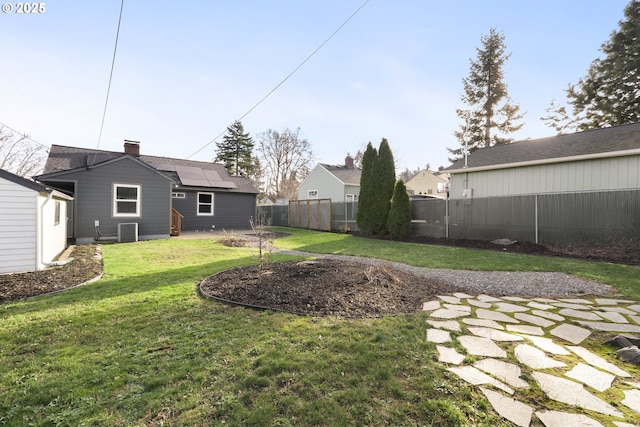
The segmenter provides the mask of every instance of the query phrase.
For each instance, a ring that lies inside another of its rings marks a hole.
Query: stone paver
[[[443,301],[447,303],[454,304],[460,304],[461,302],[460,298],[455,297],[455,296],[446,295],[440,296],[439,294],[438,298]]]
[[[477,299],[484,302],[498,302],[503,301],[502,299],[495,297],[490,296],[488,295],[482,294],[480,295],[479,295],[475,298]]]
[[[569,317],[585,320],[596,321],[603,320],[598,315],[590,311],[585,311],[568,308],[564,308],[559,311],[559,314],[564,316]]]
[[[622,314],[626,314],[630,315],[637,314],[633,311],[623,307],[613,306],[604,306],[600,309],[604,311],[615,312]]]
[[[597,304],[602,306],[609,305],[628,304],[632,304],[636,301],[620,299],[602,298],[595,298],[596,305]]]
[[[631,320],[637,324],[639,324],[640,326],[640,316],[630,315],[628,315]]]
[[[506,352],[494,343],[491,339],[473,336],[464,335],[457,338],[459,342],[469,354],[480,356],[505,358],[507,356]]]
[[[582,311],[590,310],[593,308],[590,306],[588,306],[577,304],[558,302],[559,303],[554,303],[552,304],[553,306],[562,308],[566,309]]]
[[[427,342],[430,342],[439,344],[449,342],[451,341],[451,337],[449,332],[445,330],[437,329],[427,329]]]
[[[505,330],[504,326],[501,325],[493,320],[485,319],[467,318],[463,318],[462,322],[468,325],[475,326],[486,327],[501,330]]]
[[[598,315],[604,319],[615,323],[629,323],[627,319],[621,314],[616,312],[612,312],[602,311],[603,312],[598,312]]]
[[[603,322],[579,321],[580,324],[596,330],[611,332],[634,333],[640,333],[640,326],[635,325],[631,324],[624,324]]]
[[[469,312],[463,311],[452,310],[441,308],[431,313],[431,316],[434,317],[445,319],[453,319],[461,317],[469,316]]]
[[[471,307],[467,305],[453,304],[445,303],[444,302],[443,307],[447,309],[457,311],[461,311],[469,313],[471,312]]]
[[[476,318],[487,319],[492,320],[500,322],[513,323],[520,323],[520,321],[503,313],[498,312],[486,309],[476,309]]]
[[[474,335],[480,337],[488,338],[494,341],[512,342],[513,341],[523,341],[525,338],[515,335],[511,334],[498,330],[490,328],[478,327],[472,327],[470,326],[466,328]]]
[[[589,300],[581,298],[561,298],[563,299],[559,299],[559,301],[567,303],[579,304],[584,305],[593,305],[593,302]]]
[[[554,411],[548,410],[550,411],[537,411],[535,414],[543,423],[547,427],[566,427],[570,426],[581,427],[604,427],[602,424],[585,415]]]
[[[565,363],[553,359],[545,355],[544,352],[534,347],[527,344],[520,344],[513,349],[517,360],[533,369],[542,369],[566,367]]]
[[[637,425],[635,425],[623,422],[613,421],[613,424],[617,427],[637,427]]]
[[[441,304],[440,301],[432,300],[434,301],[428,301],[423,303],[422,311],[432,311],[441,308]]]
[[[526,325],[512,325],[510,324],[505,327],[507,327],[507,331],[525,334],[536,335],[540,336],[544,335],[544,331],[540,327],[536,326]]]
[[[578,346],[568,346],[567,348],[584,360],[586,362],[591,365],[621,377],[630,378],[631,376],[630,374],[613,364],[605,360],[599,356],[582,347]]]
[[[453,348],[441,346],[437,345],[436,348],[439,354],[439,361],[445,363],[451,364],[458,365],[464,361],[465,356],[459,353]]]
[[[465,381],[471,384],[476,385],[490,384],[501,390],[505,391],[509,394],[513,394],[514,390],[509,387],[505,384],[496,379],[491,377],[472,366],[462,366],[458,367],[451,367],[447,369],[455,374]]]
[[[564,347],[554,343],[552,339],[543,337],[535,336],[524,335],[524,337],[531,341],[535,346],[549,353],[556,355],[568,355],[571,353],[564,348]]]
[[[495,304],[496,308],[497,311],[502,312],[509,313],[522,312],[529,311],[529,308],[514,304],[504,302],[502,303],[497,303]]]
[[[498,414],[520,427],[527,427],[530,425],[533,412],[533,409],[529,406],[518,401],[510,397],[505,396],[500,393],[481,387],[480,388],[481,390]]]
[[[540,303],[535,301],[530,301],[532,302],[527,303],[527,306],[535,309],[546,310],[552,309],[555,307],[554,306],[547,304]]]
[[[439,321],[431,320],[427,320],[427,323],[434,327],[434,328],[443,329],[456,332],[460,332],[462,331],[459,322],[455,320],[449,320]]]
[[[624,405],[637,412],[640,413],[640,390],[634,390],[625,390],[624,392],[625,398],[621,401]]]
[[[634,311],[640,313],[640,304],[635,304],[627,307],[627,309],[633,310]]]
[[[493,304],[488,302],[484,302],[479,300],[472,299],[468,299],[467,302],[469,304],[472,306],[476,307],[485,308],[490,308]]]
[[[453,296],[460,299],[467,299],[474,298],[474,296],[465,293],[459,292],[455,292],[457,293],[453,293]]]
[[[532,314],[541,317],[552,320],[559,321],[557,322],[565,321],[565,317],[559,315],[555,313],[552,313],[541,310],[532,310]]]
[[[567,324],[563,324],[551,330],[550,333],[555,336],[561,338],[574,344],[579,344],[591,334],[589,330],[572,325]]]
[[[503,296],[502,299],[504,300],[516,302],[526,302],[530,301],[528,299],[516,296]]]
[[[525,313],[515,313],[514,316],[516,319],[538,326],[545,328],[551,326],[555,324],[553,321],[537,316]]]
[[[582,363],[579,363],[569,371],[564,374],[568,377],[583,383],[596,390],[602,392],[610,388],[615,376]]]
[[[496,359],[488,358],[474,362],[474,366],[479,369],[490,374],[514,388],[529,388],[529,384],[524,379],[520,378],[521,372],[521,368],[517,365]]]

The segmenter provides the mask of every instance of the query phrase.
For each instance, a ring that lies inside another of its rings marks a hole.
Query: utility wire
[[[106,97],[104,107],[101,125],[96,149],[99,149],[102,134],[105,120],[108,103],[113,74],[116,56],[119,35],[121,23],[123,8],[124,4],[124,0],[121,0],[121,5],[116,35],[111,67]]]
[[[17,134],[24,138],[29,140],[42,147],[43,147],[48,150],[49,147],[35,140],[26,134],[20,132],[1,122],[0,121],[0,126],[1,126],[8,129],[16,134]]]
[[[370,0],[366,0],[327,38],[291,72],[270,91],[264,96],[236,121],[240,121],[251,113],[279,88],[303,66],[326,44],[354,17],[359,13]],[[197,154],[213,143],[225,133],[226,129],[195,152],[185,159],[189,159]]]

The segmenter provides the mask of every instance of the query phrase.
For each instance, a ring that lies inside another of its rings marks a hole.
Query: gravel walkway
[[[372,265],[389,265],[396,269],[444,283],[452,285],[460,290],[475,294],[481,294],[538,297],[566,297],[580,295],[590,295],[607,294],[612,292],[612,287],[599,283],[582,279],[562,273],[554,272],[518,272],[433,269],[418,267],[396,262],[365,257],[310,253],[298,251],[279,250],[280,253],[302,256],[310,256],[320,258],[351,260]]]

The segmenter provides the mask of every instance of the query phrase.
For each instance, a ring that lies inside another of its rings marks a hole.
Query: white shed
[[[4,170],[0,169],[0,274],[33,271],[43,269],[65,250],[67,243],[66,229],[67,225],[67,202],[73,198],[62,193]]]

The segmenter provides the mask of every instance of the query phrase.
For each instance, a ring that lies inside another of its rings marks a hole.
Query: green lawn
[[[305,317],[229,306],[198,297],[197,286],[202,279],[221,270],[257,262],[255,249],[226,247],[213,240],[166,240],[104,246],[105,276],[100,281],[62,293],[0,305],[0,425],[16,426],[31,425],[220,425],[243,426],[346,425],[509,426],[495,414],[479,391],[445,371],[435,360],[434,345],[425,342],[425,314],[361,320]],[[441,268],[463,268],[566,271],[618,286],[626,296],[638,296],[640,268],[618,265],[373,241],[342,235],[285,229],[295,235],[276,241],[277,247],[319,252],[359,254]],[[291,259],[278,254],[276,260]]]

